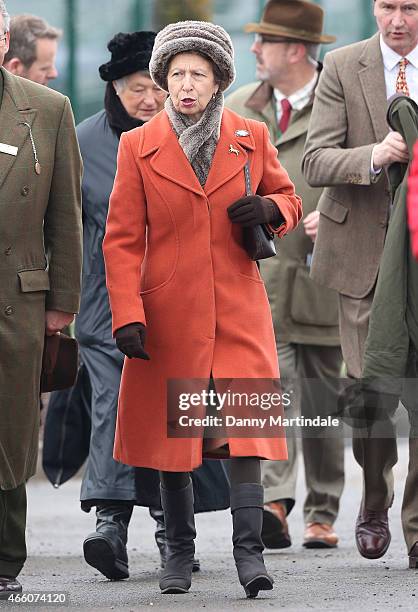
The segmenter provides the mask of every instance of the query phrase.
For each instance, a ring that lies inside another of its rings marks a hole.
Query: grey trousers
[[[304,517],[305,523],[317,522],[333,524],[337,516],[341,496],[344,484],[344,440],[341,436],[305,437],[301,435],[301,446],[304,463],[307,494],[304,504]],[[342,356],[340,347],[332,347],[287,343],[277,343],[278,354],[281,377],[285,379],[299,379],[297,398],[292,401],[292,409],[284,416],[309,415],[323,414],[323,407],[318,404],[318,395],[306,379],[324,379],[329,393],[334,395],[334,391],[331,380],[341,377]],[[294,428],[286,431],[288,450],[288,461],[264,461],[262,477],[265,503],[279,500],[286,503],[288,513],[294,505],[298,462],[298,446]],[[338,403],[335,389],[335,403]]]
[[[113,459],[113,450],[120,380],[124,357],[112,341],[97,346],[88,346],[80,345],[80,356],[88,371],[92,389],[91,414],[91,430],[90,449],[82,484],[80,497],[83,507],[96,500],[118,500],[135,502],[136,497],[135,476],[135,468],[118,462]]]
[[[0,576],[9,576],[14,578],[19,574],[22,569],[27,557],[25,536],[27,503],[26,498],[26,485],[23,484],[16,488],[9,490],[0,490]]]
[[[394,484],[392,467],[397,463],[397,447],[395,426],[388,420],[387,428],[390,435],[384,438],[353,438],[353,453],[358,463],[363,469],[363,502],[366,508],[378,510],[388,508],[392,504]],[[339,294],[340,329],[342,348],[344,360],[347,366],[347,374],[354,378],[361,378],[363,365],[363,361],[373,295],[373,291],[363,299],[355,299]],[[410,439],[409,444],[409,466],[402,507],[402,524],[408,552],[418,540],[418,439]],[[397,404],[392,407],[394,414]]]

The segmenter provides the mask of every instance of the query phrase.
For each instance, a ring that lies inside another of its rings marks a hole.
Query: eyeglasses
[[[258,44],[271,43],[287,43],[296,42],[295,40],[284,38],[277,37],[272,35],[268,35],[256,33],[255,35],[254,42]]]
[[[5,32],[0,38],[0,43],[2,42],[6,42],[7,38],[7,32]]]

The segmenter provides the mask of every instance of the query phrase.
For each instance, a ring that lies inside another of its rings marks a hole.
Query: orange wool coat
[[[225,108],[223,114],[219,139],[206,185],[202,188],[178,142],[164,110],[146,124],[123,135],[120,142],[117,172],[111,198],[103,248],[114,330],[133,322],[141,322],[147,326],[146,348],[151,360],[125,359],[120,391],[114,454],[115,459],[126,464],[170,471],[190,471],[202,463],[202,438],[167,438],[166,387],[169,378],[209,378],[211,371],[214,378],[277,378],[279,374],[271,315],[265,288],[255,263],[250,260],[242,246],[242,228],[229,222],[226,208],[245,194],[244,166],[249,158],[253,191],[276,201],[286,221],[280,235],[294,228],[301,217],[301,203],[286,172],[280,165],[264,124],[243,118]],[[228,440],[230,456],[255,456],[277,460],[288,458],[285,438],[232,438]],[[237,135],[237,130],[247,130],[249,135]],[[239,153],[229,152],[231,144]]]

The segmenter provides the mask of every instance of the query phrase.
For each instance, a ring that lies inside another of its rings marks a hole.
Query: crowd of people
[[[239,581],[249,599],[274,586],[262,555],[264,547],[278,549],[292,546],[287,517],[294,506],[299,448],[296,431],[240,436],[224,427],[215,434],[202,426],[196,435],[170,435],[169,382],[176,379],[189,391],[198,379],[208,391],[222,390],[226,381],[251,381],[255,389],[283,377],[283,390],[297,390],[285,415],[322,415],[324,396],[313,383],[319,381],[331,405],[342,403],[338,378],[346,376],[360,392],[362,404],[355,420],[367,433],[353,436],[353,454],[363,473],[363,493],[355,528],[357,551],[368,560],[384,556],[391,542],[388,513],[393,501],[393,467],[397,460],[395,412],[401,400],[410,418],[409,463],[401,515],[410,569],[418,569],[418,398],[416,394],[418,330],[418,143],[418,49],[418,0],[372,0],[378,32],[369,39],[326,53],[323,66],[319,60],[321,45],[335,42],[335,37],[323,32],[324,10],[310,0],[267,0],[261,20],[244,28],[256,36],[250,48],[256,59],[255,81],[224,97],[235,78],[234,49],[226,29],[209,22],[187,21],[169,24],[159,32],[118,33],[107,43],[111,58],[98,69],[105,86],[104,108],[75,127],[69,99],[47,87],[57,75],[55,57],[62,32],[34,15],[9,16],[4,0],[0,0],[0,275],[0,600],[23,591],[17,578],[26,560],[26,483],[36,470],[39,437],[40,381],[44,338],[58,333],[74,321],[80,361],[89,385],[90,447],[81,487],[81,509],[96,511],[96,528],[83,542],[84,561],[112,581],[129,578],[127,536],[134,505],[146,505],[155,522],[162,569],[159,578],[160,593],[187,593],[200,564],[195,555],[195,513],[231,507],[233,554]],[[323,433],[299,436],[307,489],[304,505],[304,548],[337,548],[339,539],[334,526],[344,485],[344,439]],[[257,259],[249,245],[261,226],[263,239],[275,242],[279,255]],[[196,413],[200,419],[220,408],[199,404]],[[372,432],[377,418],[383,425],[378,436]]]

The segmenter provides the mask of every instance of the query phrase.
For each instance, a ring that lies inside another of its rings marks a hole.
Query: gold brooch
[[[230,144],[229,149],[229,153],[234,153],[237,157],[239,154],[239,150],[235,149],[232,144]]]

